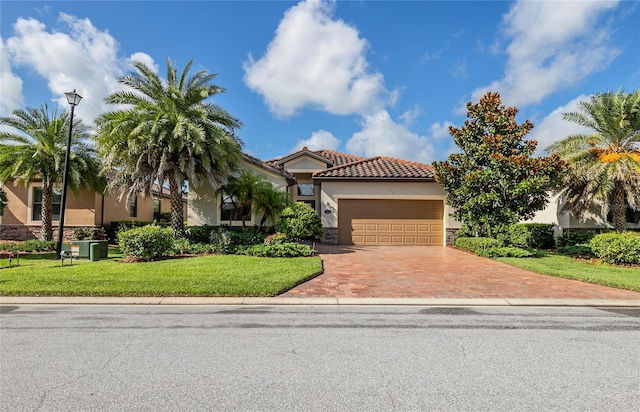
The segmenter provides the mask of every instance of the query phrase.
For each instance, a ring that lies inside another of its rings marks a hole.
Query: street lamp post
[[[67,191],[67,184],[69,168],[69,160],[71,148],[72,134],[74,112],[74,108],[80,103],[82,96],[78,95],[74,88],[73,92],[69,92],[65,93],[67,100],[71,107],[69,130],[66,149],[62,191],[60,215],[59,220],[59,225],[58,238],[56,250],[56,256],[61,257],[63,237],[64,223],[66,205]]]

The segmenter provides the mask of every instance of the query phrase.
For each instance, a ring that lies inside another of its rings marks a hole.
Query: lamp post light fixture
[[[69,92],[65,93],[68,102],[71,107],[69,127],[69,131],[66,148],[63,182],[59,222],[58,241],[57,239],[56,254],[59,259],[61,256],[63,237],[67,192],[67,184],[69,169],[69,160],[71,148],[74,109],[80,102],[82,98],[74,89],[73,92]]]

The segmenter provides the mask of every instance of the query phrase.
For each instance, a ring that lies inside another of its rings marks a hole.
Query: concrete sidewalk
[[[283,306],[300,305],[322,305],[355,306],[360,305],[395,306],[523,306],[536,307],[545,306],[568,307],[635,307],[640,308],[640,300],[606,299],[532,299],[510,298],[469,299],[453,298],[314,298],[250,297],[85,297],[23,297],[1,296],[0,305],[241,305],[279,305]]]

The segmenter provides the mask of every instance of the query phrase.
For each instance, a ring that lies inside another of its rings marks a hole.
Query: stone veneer
[[[457,235],[459,231],[459,229],[455,228],[447,228],[446,231],[446,245],[449,246],[453,246],[457,237]]]
[[[0,224],[0,240],[23,241],[33,239],[41,239],[42,225],[22,225]],[[64,227],[63,240],[72,240],[75,227]],[[53,227],[53,238],[57,240],[58,226]]]
[[[326,244],[330,244],[337,245],[338,243],[338,235],[337,228],[323,227],[323,229],[321,237],[321,243]]]

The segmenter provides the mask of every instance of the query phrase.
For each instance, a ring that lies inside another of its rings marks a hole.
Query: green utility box
[[[63,251],[70,250],[74,258],[89,259],[93,260],[106,259],[108,256],[108,240],[75,240],[73,241],[68,241],[63,243],[62,248]],[[93,247],[97,255],[92,258],[91,251],[93,245],[97,245]]]

